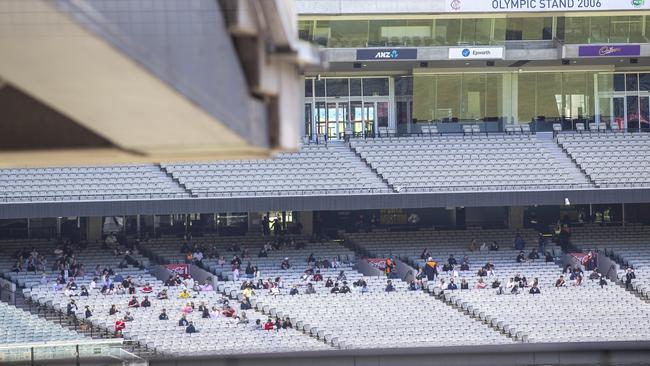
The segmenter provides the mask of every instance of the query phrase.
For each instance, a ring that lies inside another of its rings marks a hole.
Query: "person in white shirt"
[[[239,270],[238,268],[234,268],[232,272],[233,277],[233,281],[238,281],[240,276],[239,274]]]

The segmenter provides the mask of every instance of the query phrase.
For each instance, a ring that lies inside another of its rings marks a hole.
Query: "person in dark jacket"
[[[452,278],[449,283],[447,287],[447,290],[457,290],[458,288],[454,281],[454,279]]]
[[[186,333],[191,334],[193,333],[197,333],[197,331],[192,321],[190,321],[185,330]]]
[[[167,320],[169,319],[167,313],[166,314],[166,309],[162,309],[162,311],[159,315],[159,320]]]
[[[438,274],[437,269],[437,264],[430,256],[424,266],[424,271],[423,269],[424,275],[428,278],[426,279],[433,282]]]

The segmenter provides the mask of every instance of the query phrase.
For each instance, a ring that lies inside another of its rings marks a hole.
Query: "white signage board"
[[[466,59],[470,60],[477,59],[504,59],[504,47],[450,47],[449,50],[449,59]]]
[[[497,12],[501,13],[514,12],[546,12],[559,11],[563,12],[580,11],[602,11],[625,10],[646,10],[650,9],[650,0],[444,0],[446,3],[445,10],[452,13],[477,12]]]

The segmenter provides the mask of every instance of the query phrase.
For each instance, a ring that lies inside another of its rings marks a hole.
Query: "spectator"
[[[120,311],[117,309],[115,304],[113,304],[109,310],[109,315],[114,315]]]
[[[316,294],[316,291],[312,284],[313,283],[308,283],[305,292],[305,294]]]
[[[565,283],[564,275],[560,275],[559,279],[556,281],[555,286],[556,288],[565,286],[566,281]]]
[[[130,322],[134,320],[134,318],[129,311],[126,311],[125,315],[123,319],[126,322]]]
[[[637,278],[636,277],[633,267],[629,267],[626,269],[625,278],[625,283],[626,289],[630,289],[633,280]]]
[[[499,250],[499,246],[497,242],[498,241],[493,241],[490,245],[489,250],[492,251],[497,251]]]
[[[477,273],[477,276],[482,277],[484,277],[488,275],[488,274],[487,270],[483,267],[479,268],[479,269]]]
[[[268,331],[273,330],[275,325],[271,318],[269,318],[265,324],[264,323],[263,329]]]
[[[418,289],[418,287],[415,281],[411,280],[413,281],[410,281],[408,289],[410,291],[417,291]]]
[[[147,282],[143,287],[141,290],[144,293],[149,293],[153,292],[153,289],[151,285]]]
[[[137,296],[133,296],[131,300],[128,303],[127,307],[130,308],[136,308],[140,307],[140,305],[136,297]]]
[[[430,254],[427,248],[425,248],[422,252],[420,258],[421,259],[425,260],[429,258],[430,256]]]
[[[330,288],[328,287],[333,287],[334,283],[332,279],[330,278],[332,277],[328,277],[325,284],[325,287]]]
[[[281,263],[280,267],[282,270],[286,270],[290,268],[291,266],[289,262],[289,258],[287,257],[285,257]]]
[[[457,290],[458,288],[456,284],[455,285],[454,280],[455,279],[451,278],[449,283],[447,287],[447,290]]]
[[[148,300],[148,296],[145,296],[143,300],[140,305],[142,307],[150,307],[151,305],[151,303],[149,299]]]
[[[254,291],[253,291],[252,287],[248,286],[247,288],[246,286],[242,292],[243,297],[245,298],[249,298],[253,295],[255,295]]]
[[[460,289],[463,290],[468,290],[469,288],[468,282],[467,282],[465,278],[464,277],[461,281],[461,285]]]
[[[423,272],[429,281],[434,281],[436,276],[438,275],[437,268],[437,262],[433,261],[432,257],[428,257],[427,261],[425,264]]]
[[[528,259],[532,260],[539,259],[539,255],[536,249],[534,247],[528,255]]]
[[[545,253],[546,251],[547,241],[543,234],[541,233],[539,233],[538,244],[538,249],[540,253]]]
[[[385,288],[385,292],[392,292],[396,291],[396,290],[391,280],[387,280],[387,284]]]
[[[463,262],[460,267],[460,270],[463,271],[468,271],[470,270],[469,265],[470,264],[466,261],[463,261]]]
[[[184,331],[188,334],[197,333],[197,331],[192,321],[189,321],[189,323]]]
[[[226,304],[225,304],[222,310],[221,314],[225,316],[226,317],[231,318],[235,316],[235,309]]]
[[[194,309],[192,305],[191,302],[187,302],[186,305],[181,308],[182,313],[187,314],[191,313],[195,310]]]
[[[290,289],[289,295],[298,295],[299,293],[297,285],[294,284],[292,287],[291,291]]]
[[[191,297],[191,295],[187,289],[182,289],[178,296],[178,298],[183,299],[187,299]]]
[[[157,295],[157,299],[162,300],[168,299],[169,298],[166,289],[162,289]]]
[[[539,288],[537,284],[538,283],[533,283],[529,291],[530,294],[539,294],[541,293]]]
[[[583,275],[581,272],[577,272],[573,281],[572,286],[581,286],[582,284],[583,279]]]
[[[476,289],[484,289],[488,286],[487,285],[483,280],[483,278],[479,278],[479,279],[475,286]]]
[[[160,314],[159,315],[158,319],[161,320],[167,320],[169,319],[167,313],[166,314],[166,309],[163,308]]]
[[[526,262],[526,258],[524,252],[522,251],[520,251],[516,258],[516,262],[519,263],[521,263]]]
[[[83,296],[88,297],[89,295],[88,289],[85,286],[81,286],[81,289],[80,296]]]
[[[514,249],[522,251],[524,250],[526,243],[525,241],[519,232],[517,232],[514,241]]]
[[[67,305],[67,307],[66,312],[68,316],[75,316],[76,312],[77,312],[78,308],[75,302],[75,300],[70,300],[70,301]]]
[[[187,326],[189,323],[187,319],[185,314],[183,314],[178,322],[178,326]]]
[[[319,270],[317,270],[312,279],[315,282],[322,281],[323,279],[323,277]]]
[[[120,337],[122,333],[126,326],[126,324],[123,319],[117,319],[114,327],[116,336]]]
[[[457,262],[453,255],[453,254],[449,256],[447,263],[452,266],[456,266],[457,264]]]
[[[85,319],[90,319],[88,318],[92,317],[92,313],[91,309],[89,305],[86,305],[85,308]]]
[[[337,277],[336,281],[343,281],[347,280],[347,276],[346,276],[344,271],[342,270],[341,270]]]
[[[240,308],[242,310],[248,310],[252,309],[252,306],[249,299],[248,298],[244,298],[241,303]]]
[[[478,246],[476,240],[474,239],[473,238],[470,242],[468,249],[471,252],[477,251],[478,250]]]
[[[335,283],[333,287],[331,288],[330,293],[335,294],[336,294],[340,293],[340,289],[338,283],[339,282]]]
[[[545,261],[546,263],[550,263],[554,262],[554,260],[553,256],[549,251],[545,252]]]
[[[340,289],[340,293],[345,294],[350,293],[351,291],[346,281],[343,281],[343,285]]]

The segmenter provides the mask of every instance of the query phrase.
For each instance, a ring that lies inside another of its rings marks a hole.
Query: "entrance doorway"
[[[370,100],[341,100],[333,101],[329,98],[317,98],[313,114],[315,117],[317,135],[327,135],[328,139],[340,139],[344,138],[347,128],[354,137],[369,136],[373,136],[378,127],[388,127],[389,117],[389,108],[390,104],[388,98],[370,98]],[[306,116],[312,116],[311,111],[306,111],[311,107],[311,103],[305,103]],[[307,127],[305,131],[311,131]]]

